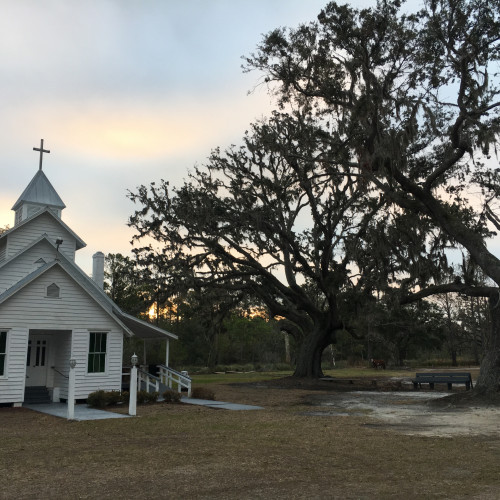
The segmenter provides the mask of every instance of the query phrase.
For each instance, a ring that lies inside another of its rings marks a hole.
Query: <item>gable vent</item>
[[[47,287],[47,295],[45,295],[49,298],[59,298],[60,296],[60,288],[54,283],[53,283]]]

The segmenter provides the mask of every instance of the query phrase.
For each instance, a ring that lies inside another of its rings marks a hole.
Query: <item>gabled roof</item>
[[[12,286],[0,294],[0,305],[9,298],[16,294],[19,291],[38,277],[54,266],[58,261],[53,261],[43,265],[23,278]]]
[[[131,336],[135,336],[146,339],[163,339],[167,338],[178,339],[176,335],[129,315],[125,313],[105,294],[103,290],[78,267],[75,263],[68,259],[63,254],[59,254],[57,259],[43,265],[19,281],[0,295],[0,305],[30,283],[53,267],[57,266],[67,273],[71,279],[83,288],[92,299],[106,312]]]
[[[86,243],[66,224],[58,217],[52,212],[48,206],[46,207],[27,218],[8,230],[0,234],[0,240],[8,236],[21,227],[44,214],[48,214],[76,239],[76,250],[80,249],[86,246]]]
[[[21,250],[4,261],[0,262],[0,269],[9,263],[16,259],[24,253],[32,248],[42,241],[45,241],[56,250],[56,245],[52,242],[50,240],[46,234],[44,234],[35,240],[34,240],[28,245]]]
[[[24,203],[33,203],[41,205],[47,205],[61,209],[65,208],[65,205],[42,170],[38,170],[35,175],[12,208],[12,210],[16,210]]]

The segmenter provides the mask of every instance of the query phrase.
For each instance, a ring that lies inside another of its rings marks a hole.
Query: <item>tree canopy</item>
[[[279,109],[270,119],[252,126],[241,147],[214,151],[206,165],[196,169],[184,186],[170,191],[167,183],[140,188],[131,198],[144,206],[130,220],[141,238],[149,235],[165,246],[156,254],[170,266],[172,279],[247,292],[260,297],[274,315],[284,316],[291,324],[290,331],[303,342],[303,357],[310,360],[298,363],[296,375],[320,376],[319,358],[323,349],[335,339],[335,331],[345,327],[343,309],[353,303],[346,297],[371,297],[377,288],[387,294],[394,285],[406,296],[418,286],[422,289],[414,299],[436,292],[457,291],[490,297],[492,329],[481,371],[480,388],[496,388],[500,377],[500,313],[498,289],[500,282],[500,261],[487,247],[486,240],[500,225],[497,208],[500,189],[500,171],[495,154],[500,123],[498,75],[500,19],[500,0],[435,0],[426,2],[422,11],[406,14],[398,0],[380,2],[374,7],[361,10],[331,2],[321,11],[317,20],[294,29],[277,29],[264,36],[255,53],[246,58],[246,69],[261,71]],[[477,287],[473,283],[439,282],[439,270],[448,269],[445,250],[451,245],[460,246],[496,285]],[[142,253],[152,256],[152,249],[143,248]]]
[[[145,206],[129,220],[139,233],[138,238],[148,236],[166,245],[156,252],[151,245],[138,251],[142,258],[162,259],[173,281],[195,287],[221,288],[258,298],[276,316],[286,319],[284,326],[302,347],[295,374],[303,376],[321,376],[321,353],[335,338],[335,331],[345,326],[341,314],[341,294],[351,286],[351,258],[346,252],[347,242],[363,237],[370,221],[381,205],[379,197],[370,192],[357,176],[350,176],[350,168],[339,169],[333,183],[331,172],[324,172],[324,162],[310,159],[323,157],[329,136],[316,126],[310,114],[295,115],[275,113],[269,120],[253,125],[245,137],[243,146],[230,148],[226,152],[214,151],[207,164],[191,173],[188,182],[171,192],[167,182],[147,188],[143,186],[131,198]]]
[[[455,0],[426,2],[424,10],[412,15],[401,13],[400,2],[380,2],[375,9],[358,10],[333,3],[328,4],[318,17],[318,22],[302,26],[295,30],[276,30],[265,37],[256,54],[247,59],[248,68],[263,70],[281,105],[289,104],[316,110],[316,115],[335,123],[331,130],[332,143],[349,142],[351,151],[346,159],[358,174],[374,185],[393,203],[442,229],[453,241],[467,249],[471,257],[496,284],[500,284],[500,260],[488,250],[484,240],[492,227],[499,229],[498,217],[495,213],[500,189],[498,162],[489,156],[495,149],[500,125],[498,76],[499,46],[499,2]],[[492,337],[479,384],[495,387],[500,373],[500,345],[497,330]],[[487,292],[496,308],[498,290],[494,287]],[[479,195],[473,207],[471,200],[472,193]]]

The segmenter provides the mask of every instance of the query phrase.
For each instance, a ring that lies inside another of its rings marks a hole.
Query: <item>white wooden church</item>
[[[75,262],[75,252],[87,245],[61,218],[65,205],[42,170],[43,147],[42,139],[41,148],[32,148],[40,152],[39,169],[12,208],[15,213],[14,226],[0,234],[0,404],[21,405],[29,392],[35,388],[46,388],[52,401],[57,402],[68,399],[68,379],[70,359],[75,360],[75,399],[83,399],[96,390],[120,390],[122,381],[122,357],[124,336],[137,336],[144,339],[163,339],[169,341],[177,336],[138,319],[121,310],[103,291],[104,271],[104,254],[98,251],[93,258],[93,275],[91,280]]]

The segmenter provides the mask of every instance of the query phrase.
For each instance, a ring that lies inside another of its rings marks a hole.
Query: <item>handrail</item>
[[[148,393],[151,386],[154,392],[159,392],[160,388],[160,378],[153,375],[139,368],[138,369],[138,387],[141,388],[141,382],[145,382],[144,383],[146,387],[145,389]]]
[[[159,380],[160,380],[160,377],[155,376],[144,370],[140,368],[138,368],[138,372],[139,372],[147,376],[152,379]]]
[[[161,364],[156,366],[161,367],[166,369],[171,372],[180,376],[188,379],[191,380],[191,379],[189,376],[170,367],[166,367],[168,366]]]
[[[49,367],[60,375],[67,379],[69,379],[69,377],[70,376],[66,375],[60,371],[54,366]]]
[[[137,368],[138,388],[141,388],[141,384],[145,384],[145,390],[149,393],[151,388],[153,391],[160,392],[160,383],[172,389],[175,385],[179,393],[184,389],[187,389],[189,398],[191,395],[191,378],[186,374],[177,371],[165,365],[157,365],[159,372],[159,377],[151,374],[141,368]],[[122,376],[128,376],[131,374],[123,371]],[[125,369],[129,367],[122,367]]]
[[[188,397],[192,396],[191,395],[191,378],[187,375],[181,373],[165,365],[160,364],[156,366],[160,369],[160,381],[171,389],[172,389],[174,384],[176,383],[179,394],[183,388],[186,388],[188,393]]]

